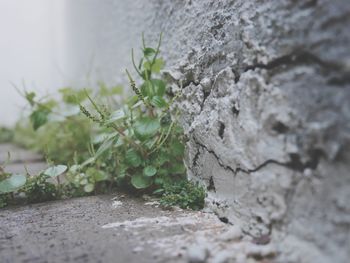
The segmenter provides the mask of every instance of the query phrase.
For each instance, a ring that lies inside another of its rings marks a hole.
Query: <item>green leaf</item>
[[[79,185],[85,185],[89,183],[87,178],[83,177],[83,179],[82,177],[79,183],[81,184]],[[81,173],[80,175],[82,175]],[[84,175],[85,177],[85,174]]]
[[[151,177],[146,177],[140,174],[136,175],[134,175],[131,179],[131,184],[137,189],[144,189],[148,187],[152,184],[152,180]]]
[[[70,87],[65,87],[67,88],[62,88],[58,91],[62,94],[62,99],[65,103],[70,104],[79,104],[84,101],[87,97],[87,94],[90,93],[90,90],[82,89],[74,89]]]
[[[143,52],[145,57],[149,57],[154,55],[156,52],[153,48],[147,47],[145,48],[144,48]]]
[[[145,70],[151,71],[155,73],[159,73],[161,69],[162,69],[164,65],[164,61],[160,58],[158,59],[156,59],[153,64],[148,61],[144,62],[144,66]]]
[[[50,99],[43,103],[38,104],[38,109],[42,111],[49,111],[49,112],[55,107],[59,104],[58,103],[56,100],[52,99]]]
[[[152,97],[153,95],[152,87],[152,83],[148,80],[146,80],[141,86],[140,88],[141,92],[144,97]]]
[[[136,150],[132,148],[128,150],[125,155],[125,160],[128,164],[134,166],[132,167],[137,167],[141,164],[142,160],[140,156],[136,151]]]
[[[113,123],[126,118],[125,112],[121,109],[117,110],[113,112],[112,113],[106,123],[107,124]]]
[[[90,183],[86,184],[84,187],[84,191],[88,193],[92,192],[94,189],[94,184]]]
[[[167,103],[162,97],[158,96],[154,96],[151,100],[151,104],[156,107],[161,108],[166,107],[167,105]]]
[[[76,164],[72,165],[69,169],[68,173],[77,173],[81,168],[81,166]]]
[[[134,125],[134,131],[136,136],[141,140],[147,139],[148,138],[156,134],[159,128],[160,128],[160,124],[159,119],[156,118],[144,117],[136,121],[136,122]]]
[[[95,158],[94,157],[90,157],[90,158],[84,161],[81,165],[81,167],[87,166],[88,165],[94,162],[95,162]]]
[[[126,168],[124,165],[120,165],[117,169],[118,172],[117,177],[119,179],[124,179],[126,175],[127,166]]]
[[[184,174],[186,171],[186,169],[183,163],[175,163],[175,164],[171,166],[168,170],[169,174]]]
[[[143,66],[145,70],[150,71],[151,69],[151,63],[149,61],[145,61],[147,62],[144,62]]]
[[[180,140],[176,140],[172,142],[171,147],[171,153],[175,155],[176,156],[182,156],[184,154],[184,150],[185,148],[184,144],[179,141]]]
[[[161,188],[159,189],[158,189],[154,191],[153,190],[153,194],[157,195],[158,194],[164,193],[165,190]]]
[[[48,116],[50,112],[47,110],[42,110],[38,109],[38,110],[33,111],[31,115],[30,116],[30,120],[34,129],[35,130],[36,130],[47,123],[48,119]]]
[[[91,167],[86,170],[86,173],[88,176],[93,178],[95,182],[104,181],[108,179],[108,176],[106,172],[105,174],[105,172],[92,167]]]
[[[156,161],[159,166],[161,166],[165,163],[169,161],[169,155],[166,153],[160,153],[157,157]]]
[[[111,137],[107,138],[100,146],[96,152],[94,158],[95,156],[95,159],[99,157],[105,152],[113,147],[113,144],[116,139],[117,141],[118,135],[114,135],[116,134],[114,132]]]
[[[26,176],[18,174],[15,174],[10,177],[0,182],[0,193],[8,193],[13,192],[25,185],[26,181]]]
[[[31,106],[34,106],[35,104],[34,97],[35,99],[36,94],[33,92],[25,92],[25,97],[27,101],[28,101]]]
[[[151,166],[146,166],[143,170],[143,175],[150,177],[154,176],[157,172],[157,169],[153,166],[149,165]]]
[[[151,81],[154,87],[155,87],[156,95],[160,96],[164,96],[166,89],[166,85],[164,81],[160,79],[152,79]]]
[[[139,97],[136,95],[129,97],[126,102],[128,106],[129,104],[130,108],[132,106],[139,101]]]
[[[162,127],[163,126],[164,127],[170,125],[172,121],[171,116],[169,112],[168,112],[161,118],[160,122]]]
[[[98,144],[103,143],[106,139],[106,138],[108,135],[108,133],[101,133],[96,135],[91,139],[93,140],[91,140],[93,144]]]
[[[63,165],[56,165],[58,166],[54,166],[50,167],[43,172],[44,175],[51,177],[56,177],[62,174],[67,170],[67,166]]]
[[[164,65],[164,61],[160,58],[158,59],[156,59],[152,67],[152,71],[156,73],[159,73],[161,69],[162,69]]]

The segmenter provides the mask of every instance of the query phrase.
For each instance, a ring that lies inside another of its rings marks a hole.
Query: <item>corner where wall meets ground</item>
[[[278,249],[278,262],[347,262],[350,255],[349,241],[350,216],[350,158],[349,154],[350,136],[350,31],[350,4],[348,0],[330,1],[242,1],[187,0],[183,1],[138,0],[125,4],[110,0],[99,6],[98,1],[89,1],[91,11],[102,18],[90,24],[91,40],[88,49],[95,50],[94,66],[98,69],[97,77],[113,82],[129,60],[130,47],[138,48],[141,32],[145,32],[147,41],[155,42],[160,31],[164,33],[162,51],[167,64],[165,74],[172,83],[172,90],[181,89],[183,94],[178,103],[181,109],[182,123],[189,139],[186,163],[191,177],[205,185],[209,191],[208,204],[221,218],[242,228],[243,232],[256,238],[269,236]],[[82,46],[72,44],[71,51],[84,55]],[[76,32],[72,26],[72,36],[80,37]],[[77,12],[77,8],[71,10],[71,17]],[[87,5],[84,15],[90,13]]]

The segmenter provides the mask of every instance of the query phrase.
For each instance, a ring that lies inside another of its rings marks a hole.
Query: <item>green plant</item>
[[[56,163],[62,163],[73,164],[75,159],[81,161],[88,157],[91,137],[93,133],[94,128],[89,121],[80,114],[79,107],[79,103],[86,99],[85,91],[83,90],[68,88],[59,89],[59,97],[55,99],[49,98],[38,98],[34,92],[25,92],[22,94],[28,102],[32,111],[29,117],[29,122],[26,120],[22,120],[17,123],[14,133],[14,142],[18,144],[45,154],[48,159]]]
[[[36,176],[25,177],[24,184],[7,192],[0,192],[0,205],[12,200],[15,193],[23,193],[29,202],[37,202],[65,197],[81,196],[94,193],[103,193],[115,187],[120,187],[139,193],[146,192],[161,196],[161,203],[166,206],[177,205],[183,208],[199,209],[203,207],[205,193],[203,188],[187,181],[185,167],[183,162],[185,137],[182,129],[177,122],[177,110],[173,103],[180,94],[168,98],[166,94],[166,82],[161,77],[160,72],[165,63],[160,56],[161,35],[156,48],[147,47],[143,37],[142,57],[136,65],[133,50],[131,55],[134,68],[139,77],[140,86],[126,69],[131,88],[135,94],[122,101],[114,99],[114,95],[120,95],[122,91],[120,86],[108,88],[104,83],[99,83],[99,89],[96,93],[89,90],[60,89],[60,98],[54,100],[49,98],[38,99],[35,93],[29,91],[22,94],[31,106],[32,111],[29,118],[32,129],[28,129],[28,123],[22,120],[15,129],[14,141],[46,153],[48,159],[54,163],[65,163],[68,167],[60,165],[52,167]],[[64,173],[64,183],[60,185],[59,175]],[[6,175],[5,180],[9,180],[10,175]]]
[[[162,196],[160,200],[160,204],[166,207],[169,206],[178,206],[184,209],[188,209],[189,208],[195,210],[201,210],[204,206],[205,191],[204,188],[192,182],[188,181],[181,181],[173,184],[165,184],[164,187]]]
[[[96,165],[110,174],[113,180],[139,190],[156,190],[171,179],[185,178],[185,168],[183,163],[184,145],[184,137],[182,129],[170,115],[170,109],[172,102],[166,97],[166,84],[161,78],[157,77],[164,64],[163,60],[159,58],[161,38],[156,49],[147,46],[143,39],[143,56],[136,67],[133,51],[132,60],[135,70],[143,82],[138,88],[130,73],[126,70],[130,85],[135,95],[127,99],[125,104],[115,111],[109,111],[104,107],[99,106],[87,93],[88,98],[94,110],[94,114],[81,104],[81,111],[90,119],[101,126],[105,138],[93,156],[93,161],[85,166]],[[85,164],[79,166],[79,171],[76,176],[80,177]]]
[[[10,174],[5,172],[2,166],[0,166],[0,208],[7,206],[10,201],[13,198],[12,193],[23,187],[26,181],[26,177],[22,175],[13,174],[13,175]]]
[[[44,174],[40,174],[40,175],[33,176],[29,178],[26,184],[20,192],[24,192],[27,199],[29,203],[34,203],[53,200],[57,199],[59,194],[57,190],[55,185],[47,180],[48,178]]]
[[[14,134],[13,130],[10,129],[5,127],[0,127],[0,143],[4,143],[11,142],[13,140]]]
[[[63,165],[54,166],[50,167],[38,175],[32,176],[28,178],[26,183],[20,191],[24,193],[28,202],[33,203],[58,199],[60,194],[58,181],[56,185],[54,181],[58,176],[64,173],[67,169],[67,167]]]
[[[59,179],[55,184],[54,179],[63,174],[67,169],[67,167],[63,165],[59,165],[57,166],[52,166],[47,169],[43,171],[38,175],[32,176],[27,175],[11,174],[5,173],[2,167],[0,167],[0,208],[8,205],[8,203],[16,203],[15,197],[16,198],[15,194],[24,193],[26,200],[31,203],[53,200],[60,197],[60,188]]]

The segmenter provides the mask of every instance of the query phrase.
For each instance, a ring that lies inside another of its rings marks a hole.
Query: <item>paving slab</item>
[[[48,167],[46,163],[41,155],[32,151],[24,149],[9,143],[5,144],[0,144],[0,165],[5,164],[4,168],[5,172],[12,173],[26,174],[27,172],[31,175],[35,175],[46,168]]]
[[[10,143],[6,143],[4,144],[0,144],[0,163],[7,161],[8,157],[8,153],[10,153],[10,162],[14,163],[27,162],[38,162],[43,161],[43,157],[41,155],[30,150],[27,150]]]
[[[25,262],[113,262],[117,263],[164,262],[187,262],[186,249],[189,244],[184,241],[194,237],[194,233],[204,231],[223,231],[226,225],[219,221],[216,216],[200,212],[177,210],[170,211],[161,209],[153,202],[148,202],[129,197],[105,195],[42,203],[0,210],[0,257],[2,263]]]
[[[191,211],[174,208],[170,210],[162,209],[157,201],[127,196],[120,194],[95,196],[50,202],[0,209],[0,263],[57,263],[64,262],[139,263],[149,263],[153,262],[168,263],[201,262],[206,263],[241,262],[269,262],[277,252],[271,244],[260,245],[255,243],[253,239],[243,235],[240,228],[223,223],[217,216],[212,213],[197,211]],[[46,164],[40,161],[40,156],[8,144],[0,146],[0,155],[10,150],[15,158],[4,168],[8,171],[19,173],[26,167],[33,174],[45,168]]]
[[[47,163],[43,162],[37,162],[33,163],[29,162],[24,162],[26,163],[17,163],[13,164],[11,163],[7,165],[6,166],[4,170],[8,173],[22,174],[26,174],[27,172],[31,175],[36,175],[38,174],[46,168],[47,168]]]

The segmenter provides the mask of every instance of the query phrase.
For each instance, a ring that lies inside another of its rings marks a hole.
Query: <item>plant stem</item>
[[[137,150],[139,150],[143,156],[146,156],[147,155],[145,151],[140,145],[136,143],[125,134],[123,130],[119,127],[115,125],[111,125],[111,127],[117,131],[121,136]]]

